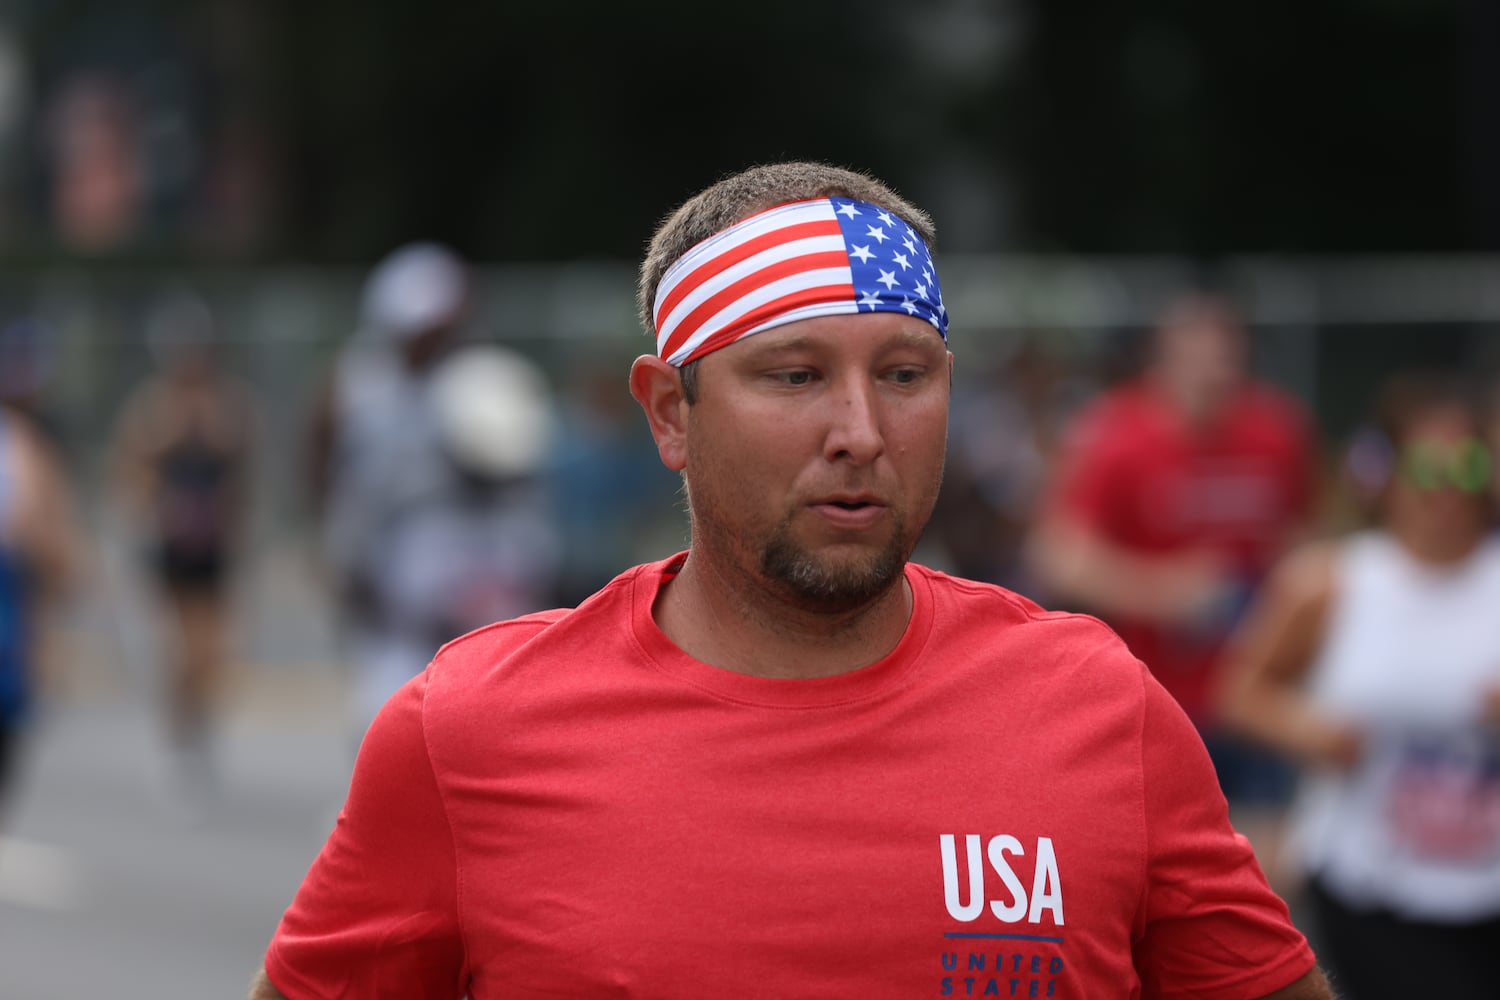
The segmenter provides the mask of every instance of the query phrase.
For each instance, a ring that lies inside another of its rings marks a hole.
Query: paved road
[[[273,928],[336,816],[352,761],[351,740],[341,726],[342,679],[329,660],[307,657],[329,652],[322,606],[293,561],[267,567],[251,588],[241,652],[222,735],[221,794],[207,809],[188,808],[176,790],[155,707],[148,620],[118,594],[97,593],[75,623],[73,672],[35,727],[31,752],[7,817],[0,824],[0,997],[4,1000],[77,1000],[94,996],[120,1000],[198,1000],[241,997]]]

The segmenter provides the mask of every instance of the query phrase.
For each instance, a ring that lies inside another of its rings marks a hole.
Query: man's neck
[[[1201,391],[1197,388],[1175,384],[1172,380],[1158,374],[1147,378],[1146,384],[1188,430],[1192,432],[1202,431],[1215,425],[1222,417],[1231,395],[1238,390],[1237,386],[1214,392]]]
[[[904,634],[912,609],[912,594],[903,574],[887,591],[857,609],[835,613],[817,612],[795,604],[763,587],[743,586],[707,565],[705,560],[690,557],[676,577],[665,584],[652,611],[659,628],[683,651],[709,665],[752,676],[795,679],[839,675],[872,664],[892,652]]]
[[[1466,560],[1479,548],[1485,537],[1483,527],[1476,524],[1472,530],[1465,530],[1464,526],[1451,523],[1434,525],[1422,522],[1403,523],[1398,519],[1391,527],[1391,533],[1410,556],[1427,565],[1437,567],[1453,566]]]

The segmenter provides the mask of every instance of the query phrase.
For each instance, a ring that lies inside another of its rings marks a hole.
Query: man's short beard
[[[782,524],[767,543],[762,553],[761,569],[767,578],[783,586],[810,610],[827,613],[837,613],[857,610],[883,594],[901,578],[908,556],[899,519],[897,527],[886,546],[859,562],[846,562],[830,565],[792,540],[788,524]]]

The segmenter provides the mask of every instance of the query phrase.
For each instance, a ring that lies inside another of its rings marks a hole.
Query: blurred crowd
[[[942,569],[1016,590],[1049,608],[1094,613],[1115,628],[1200,727],[1238,827],[1251,839],[1275,885],[1299,907],[1350,990],[1400,975],[1374,961],[1368,942],[1427,932],[1440,946],[1487,950],[1500,924],[1500,596],[1500,539],[1495,529],[1500,412],[1494,389],[1459,372],[1392,371],[1354,434],[1330,439],[1306,402],[1254,375],[1255,336],[1229,297],[1188,289],[1166,301],[1123,369],[1040,332],[985,358],[955,383],[948,467],[937,515],[917,557]],[[273,402],[237,373],[208,300],[186,287],[162,296],[145,315],[150,372],[120,403],[106,456],[107,519],[91,525],[48,412],[46,332],[16,323],[0,333],[0,810],[24,746],[28,711],[48,695],[54,636],[69,600],[98,573],[98,532],[121,531],[160,643],[160,727],[182,796],[201,804],[227,793],[215,761],[237,575],[245,570],[257,464],[276,447],[301,455],[300,496],[317,538],[308,566],[328,595],[348,699],[343,726],[351,755],[374,712],[449,637],[536,609],[577,604],[629,564],[685,540],[659,528],[677,484],[662,469],[626,390],[624,367],[603,356],[573,358],[562,375],[475,325],[472,267],[445,245],[415,242],[395,249],[365,276],[357,316],[299,417],[301,440],[267,442],[263,418]]]
[[[1349,998],[1445,994],[1444,981],[1500,972],[1500,532],[1500,381],[1463,367],[1391,368],[1359,402],[1358,426],[1333,431],[1308,399],[1257,375],[1257,331],[1231,296],[1183,286],[1112,356],[1041,328],[975,352],[959,336],[945,487],[917,558],[946,571],[1010,588],[1049,608],[1095,614],[1116,630],[1199,726],[1234,817]],[[145,658],[172,792],[194,814],[235,793],[219,760],[245,606],[237,597],[266,531],[258,504],[293,509],[311,583],[324,596],[345,705],[327,724],[344,734],[349,759],[377,708],[448,639],[496,620],[582,601],[628,565],[684,545],[685,520],[626,385],[626,359],[589,346],[543,359],[481,320],[473,266],[447,246],[423,242],[396,247],[361,276],[355,322],[330,334],[332,357],[307,356],[317,390],[287,397],[244,370],[212,295],[186,284],[149,297],[101,368],[142,346],[114,380],[97,379],[59,400],[60,331],[17,310],[12,287],[0,289],[0,834],[42,709],[68,694],[70,610],[95,590],[125,585],[135,596],[116,609],[148,616],[121,631],[152,634]],[[286,153],[268,119],[256,4],[203,4],[188,42],[136,11],[92,11],[93,30],[44,60],[10,14],[0,44],[0,219],[43,252],[86,263],[177,247],[198,261],[254,259],[291,219]],[[86,395],[110,428],[97,456],[80,448],[68,408]],[[385,141],[390,108],[382,102],[376,133]],[[294,476],[267,476],[289,454]],[[93,389],[128,382],[120,399]]]
[[[977,394],[956,400],[945,514],[936,521],[952,563],[962,572],[1019,589],[1048,607],[1094,613],[1113,627],[1199,726],[1237,825],[1311,937],[1343,997],[1463,995],[1500,981],[1500,559],[1495,453],[1500,444],[1500,387],[1457,367],[1391,371],[1366,402],[1366,415],[1347,440],[1329,439],[1304,403],[1251,374],[1252,336],[1230,299],[1189,291],[1170,300],[1141,340],[1131,375],[1105,384],[1059,366],[1039,341],[1027,341]],[[1412,963],[1414,952],[1442,959]]]

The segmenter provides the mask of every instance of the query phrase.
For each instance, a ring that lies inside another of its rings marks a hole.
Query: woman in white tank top
[[[1395,382],[1384,397],[1384,460],[1373,529],[1299,551],[1278,571],[1237,639],[1224,712],[1229,723],[1296,758],[1303,766],[1303,781],[1291,820],[1290,851],[1306,877],[1315,941],[1345,1000],[1414,996],[1500,998],[1500,539],[1492,530],[1495,464],[1476,412],[1447,381],[1408,379]]]

